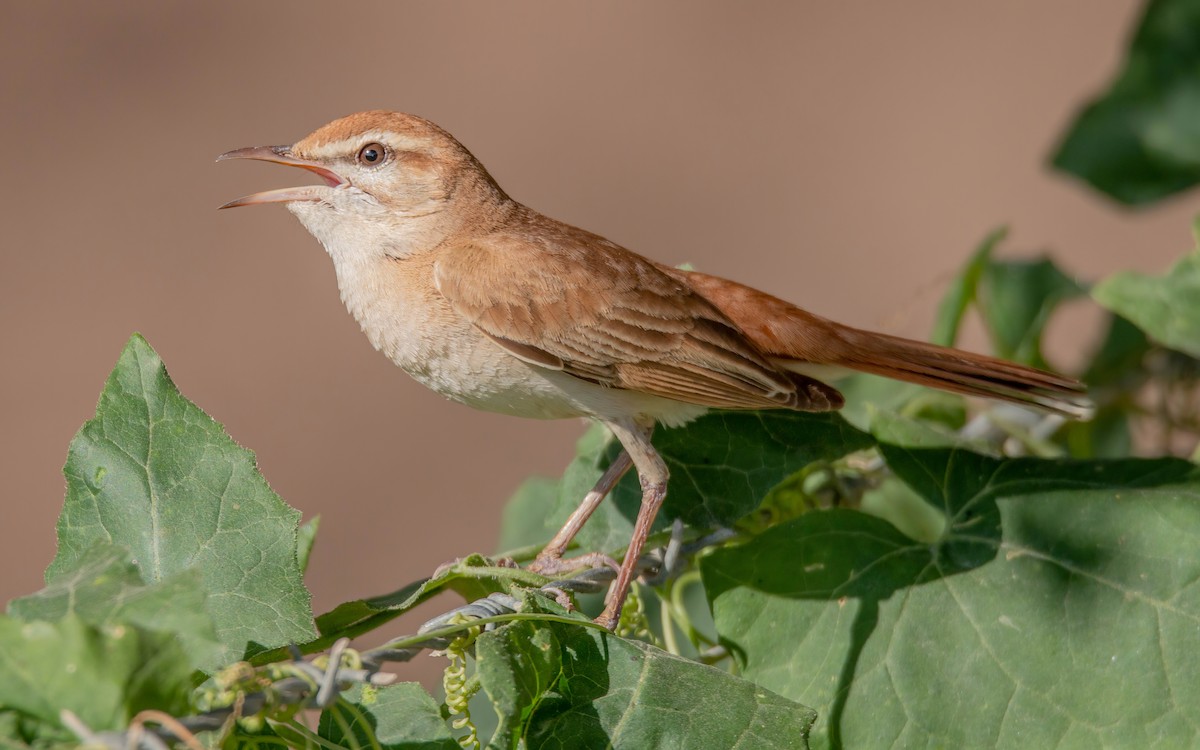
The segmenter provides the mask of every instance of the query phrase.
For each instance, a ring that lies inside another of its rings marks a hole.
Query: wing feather
[[[594,235],[556,223],[535,234],[485,236],[462,245],[441,248],[434,269],[436,286],[451,306],[496,343],[527,363],[564,372],[608,387],[643,391],[668,398],[719,408],[786,408],[823,411],[841,403],[837,391],[816,381],[807,381],[798,389],[796,376],[777,367],[712,303],[647,260]]]

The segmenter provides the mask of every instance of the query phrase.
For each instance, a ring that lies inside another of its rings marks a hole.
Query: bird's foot
[[[609,556],[601,553],[589,553],[565,560],[559,555],[540,555],[527,567],[528,571],[550,578],[560,577],[567,573],[587,569],[602,568],[609,568],[617,572],[620,568],[619,563]]]

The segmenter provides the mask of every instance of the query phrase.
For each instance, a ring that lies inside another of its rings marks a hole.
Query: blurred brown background
[[[1127,267],[1158,271],[1188,247],[1193,195],[1146,213],[1127,213],[1046,168],[1043,162],[1076,109],[1110,80],[1139,9],[1139,2],[809,2],[267,3],[7,2],[0,14],[3,245],[0,257],[0,460],[5,512],[0,531],[0,599],[35,590],[54,551],[54,525],[65,485],[59,471],[71,436],[92,413],[101,387],[129,333],[141,330],[162,355],[181,389],[257,453],[262,471],[287,502],[324,520],[308,577],[318,612],[349,598],[389,591],[470,550],[492,552],[502,504],[524,475],[557,472],[571,455],[579,424],[529,422],[469,411],[422,389],[372,350],[338,300],[332,267],[322,250],[281,207],[215,212],[229,198],[295,181],[297,173],[261,165],[212,163],[216,154],[240,146],[291,142],[330,119],[364,108],[399,108],[429,117],[458,135],[516,199],[662,260],[735,277],[852,324],[923,337],[943,285],[989,228],[1011,224],[1010,254],[1046,249],[1086,279]]]

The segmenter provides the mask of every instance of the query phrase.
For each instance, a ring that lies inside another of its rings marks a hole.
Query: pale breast
[[[374,346],[420,383],[447,398],[483,410],[531,418],[551,419],[590,416],[608,418],[643,416],[671,425],[686,423],[707,410],[703,407],[637,392],[599,386],[567,374],[527,364],[498,346],[452,309],[433,284],[433,254],[419,254],[400,259],[356,253],[331,252],[343,302]]]
[[[503,351],[450,309],[432,285],[432,265],[419,256],[406,259],[343,257],[333,255],[342,299],[374,347],[426,387],[450,399],[484,410],[535,418],[567,418],[587,415],[591,412],[539,372]]]

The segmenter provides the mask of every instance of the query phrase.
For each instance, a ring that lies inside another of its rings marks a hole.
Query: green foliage
[[[941,302],[931,340],[942,345],[953,345],[966,315],[973,308],[977,309],[990,335],[996,354],[1004,358],[1043,368],[1050,367],[1042,353],[1042,338],[1049,319],[1062,303],[1085,294],[1083,286],[1045,257],[1029,260],[999,260],[994,255],[1007,233],[1006,229],[992,231],[979,246],[961,272],[951,283]]]
[[[385,750],[459,750],[435,701],[419,684],[409,682],[376,689],[356,687],[346,693],[338,705],[322,713],[318,731],[321,738],[339,747],[373,747]]]
[[[97,413],[72,444],[59,552],[42,591],[12,602],[0,625],[0,724],[8,745],[70,740],[60,712],[69,709],[92,731],[126,729],[143,708],[179,715],[233,705],[239,692],[301,673],[288,664],[280,623],[302,622],[287,639],[314,653],[341,637],[365,634],[444,591],[471,601],[498,591],[518,595],[521,613],[497,617],[498,628],[471,636],[469,619],[444,631],[468,659],[450,681],[457,697],[496,714],[495,730],[479,737],[489,748],[592,747],[834,747],[891,745],[1010,746],[1022,743],[1112,747],[1190,740],[1200,698],[1189,677],[1200,666],[1190,644],[1200,613],[1188,586],[1200,573],[1200,557],[1188,541],[1200,532],[1200,468],[1180,459],[1073,460],[1005,457],[1014,432],[968,434],[963,401],[876,379],[850,381],[856,427],[836,415],[718,412],[655,438],[674,475],[662,523],[682,517],[693,537],[711,528],[737,526],[742,535],[700,557],[692,585],[669,581],[655,594],[644,588],[654,645],[610,634],[528,590],[546,583],[542,577],[474,555],[386,596],[346,603],[308,624],[304,592],[271,600],[280,612],[263,617],[261,587],[297,583],[317,533],[269,491],[247,455],[172,387],[157,356],[135,336],[110,377]],[[223,744],[314,744],[330,747],[453,748],[466,739],[423,687],[409,684],[353,688],[324,711],[314,735],[283,703],[225,726]],[[1043,329],[1058,304],[1081,288],[1049,262],[1014,263],[993,258],[1002,235],[994,234],[969,261],[943,305],[938,331],[953,340],[965,314],[979,308],[986,326],[1027,358],[1039,361]],[[522,486],[505,514],[505,541],[536,546],[616,454],[602,430],[591,429],[561,480],[533,479]],[[1156,374],[1144,364],[1157,345],[1124,317],[1114,317],[1086,375],[1102,391],[1151,382]],[[638,497],[624,484],[599,513],[583,545],[620,554]],[[1063,445],[1112,446],[1110,425],[1074,427]],[[265,667],[229,667],[192,694],[196,668],[209,671],[242,655]],[[1101,413],[1128,420],[1133,398],[1103,402]],[[1163,338],[1136,303],[1120,311]],[[1041,291],[1031,296],[1009,288],[1032,283]],[[213,606],[232,597],[246,598],[242,607]],[[207,544],[223,550],[219,561],[202,553]],[[402,649],[425,640],[415,637],[391,644]]]
[[[875,378],[852,378],[843,385],[853,404],[846,415],[718,412],[654,437],[673,474],[659,529],[682,518],[689,539],[723,526],[741,530],[734,540],[700,555],[685,577],[642,592],[652,644],[610,634],[529,590],[547,583],[543,577],[474,555],[386,596],[349,602],[311,621],[301,577],[318,531],[270,491],[247,453],[174,389],[157,355],[135,336],[104,388],[97,414],[71,444],[58,553],[42,591],[12,602],[0,625],[0,728],[7,746],[70,741],[63,708],[93,731],[121,731],[144,721],[143,708],[181,715],[235,705],[239,695],[303,676],[282,646],[295,642],[309,654],[372,630],[445,591],[470,601],[498,592],[518,596],[520,613],[497,616],[495,629],[482,632],[469,618],[444,630],[457,660],[448,681],[456,711],[495,712],[495,727],[478,738],[488,748],[592,747],[850,747],[888,745],[1116,747],[1192,741],[1200,698],[1189,677],[1200,665],[1190,642],[1200,617],[1188,584],[1200,574],[1200,559],[1189,540],[1200,534],[1200,469],[1186,460],[1129,458],[1134,421],[1165,418],[1139,407],[1139,389],[1196,386],[1188,339],[1192,276],[1190,256],[1161,280],[1121,275],[1099,283],[1093,295],[1114,311],[1085,375],[1098,402],[1098,420],[1051,433],[1012,410],[969,419],[965,400]],[[325,710],[314,734],[278,696],[222,730],[223,745],[452,748],[472,738],[420,685],[355,686]],[[936,336],[952,343],[966,315],[977,311],[999,348],[1028,362],[1043,363],[1043,330],[1063,301],[1080,296],[1084,287],[1051,263],[998,260],[1002,231],[983,242],[946,294]],[[529,559],[617,453],[617,447],[600,428],[590,429],[561,479],[531,479],[513,496],[500,535],[517,559]],[[582,547],[620,555],[639,502],[636,483],[628,476],[579,536]],[[243,657],[262,667],[232,665],[191,693],[198,676]],[[400,650],[425,641],[416,635],[390,644]],[[1078,459],[1011,457],[1013,451]]]
[[[1107,93],[1087,106],[1079,115],[1053,158],[1055,167],[1079,177],[1116,200],[1129,205],[1147,205],[1200,182],[1200,45],[1200,0],[1151,0],[1134,36],[1123,67]]]
[[[1196,357],[1200,357],[1200,246],[1179,260],[1164,276],[1156,277],[1133,272],[1119,272],[1098,285],[1092,292],[1093,298],[1104,307],[1134,323],[1152,339],[1166,347]]]
[[[160,583],[186,571],[196,571],[206,594],[204,610],[210,617],[223,650],[218,659],[195,666],[208,669],[239,658],[249,650],[308,640],[314,635],[308,593],[303,585],[297,557],[299,513],[282,502],[256,470],[252,454],[234,443],[214,420],[177,392],[156,352],[139,336],[132,337],[102,391],[96,417],[85,424],[71,444],[66,467],[67,495],[58,526],[58,554],[46,574],[51,581],[77,569],[95,544],[118,544],[129,550],[130,560],[146,583]]]
[[[317,533],[319,529],[320,517],[317,516],[302,524],[299,528],[297,534],[297,565],[302,575],[307,569],[312,550],[315,543]]]
[[[541,544],[548,540],[552,532],[547,517],[552,511],[560,495],[559,480],[543,477],[530,477],[519,487],[505,507],[501,523],[501,530],[497,548],[501,551],[514,550],[525,546]]]
[[[194,740],[213,746],[451,750],[472,738],[451,713],[468,707],[483,746],[498,750],[522,748],[1085,747],[1195,746],[1200,739],[1198,551],[1200,532],[1200,254],[1197,250],[1160,278],[1120,273],[1091,287],[1091,298],[1108,312],[1082,375],[1098,408],[1091,423],[1073,423],[861,375],[839,383],[849,402],[842,415],[718,412],[653,437],[673,475],[652,545],[665,543],[667,526],[681,519],[685,542],[726,531],[662,581],[638,588],[646,642],[602,631],[582,613],[565,611],[546,579],[510,564],[529,559],[583,497],[619,448],[600,427],[586,431],[563,477],[524,482],[504,513],[500,561],[470,555],[390,594],[345,603],[313,620],[302,580],[318,530],[271,491],[248,453],[175,389],[156,353],[135,335],[105,385],[97,412],[70,444],[58,549],[43,590],[11,602],[0,620],[0,748],[101,741],[118,747],[165,716],[206,718]],[[1125,201],[1144,202],[1195,182],[1200,164],[1195,36],[1200,0],[1151,1],[1124,71],[1108,97],[1088,108],[1062,146],[1057,162]],[[1088,287],[1046,259],[1005,260],[1000,229],[983,241],[945,294],[932,335],[936,343],[953,344],[967,315],[978,314],[998,354],[1039,366],[1056,359],[1043,334],[1064,301],[1085,301]],[[454,656],[444,703],[414,683],[364,685],[363,656],[338,640],[363,635],[444,593],[516,605],[481,621],[459,613],[433,632],[397,639],[373,654],[395,659],[435,644]],[[639,503],[638,483],[629,475],[577,537],[582,549],[620,556]],[[328,698],[314,731],[302,718],[317,697]],[[339,697],[319,685],[331,673],[346,680]],[[292,643],[305,653],[330,652],[302,665],[288,652]],[[583,596],[575,603],[590,613],[600,604]]]
[[[76,567],[49,579],[46,587],[37,593],[15,600],[9,604],[9,614],[26,621],[43,620],[56,622],[68,616],[74,616],[94,627],[118,627],[125,624],[176,636],[193,665],[220,665],[224,650],[216,638],[212,619],[206,612],[206,595],[199,570],[185,570],[154,584],[146,586],[124,547],[98,542],[80,556]]]
[[[1080,285],[1061,271],[1047,257],[1029,261],[992,262],[985,265],[979,293],[983,299],[980,309],[992,337],[994,349],[999,356],[1043,368],[1049,367],[1041,351],[1042,335],[1050,316],[1060,304],[1085,293]]]
[[[677,517],[698,528],[731,525],[754,509],[769,490],[783,478],[815,461],[835,459],[872,444],[871,437],[849,425],[837,414],[803,414],[791,412],[718,412],[702,417],[683,429],[658,429],[653,441],[672,474],[671,488],[655,528],[663,528]],[[567,518],[619,450],[619,445],[600,426],[590,428],[579,443],[576,459],[567,468],[560,484],[557,504],[545,523],[548,529],[557,529]],[[578,538],[582,546],[595,549],[618,549],[629,541],[641,497],[636,478],[631,471],[613,492],[612,502],[602,504]]]
[[[490,748],[516,748],[521,739],[528,748],[571,747],[684,748],[795,748],[804,746],[815,713],[756,685],[719,670],[665,652],[653,646],[570,625],[521,622],[481,636],[477,643],[478,675],[502,722]]]
[[[178,641],[170,634],[145,630],[126,623],[94,627],[73,612],[55,621],[22,621],[12,616],[0,616],[0,709],[21,717],[9,725],[15,733],[8,739],[19,742],[63,742],[72,738],[61,723],[60,711],[70,710],[94,730],[123,729],[139,711],[152,707],[172,714],[186,710],[192,669]]]
[[[1200,662],[1191,645],[1200,616],[1200,603],[1185,593],[1200,570],[1200,554],[1188,541],[1200,528],[1200,467],[1181,460],[1098,462],[991,458],[957,448],[902,447],[883,443],[883,454],[898,477],[950,520],[945,533],[932,544],[915,542],[881,520],[852,511],[815,512],[773,528],[750,543],[713,552],[700,565],[718,629],[747,678],[820,711],[818,747],[1146,746],[1163,735],[1185,738],[1200,714],[1200,688],[1191,678]]]

